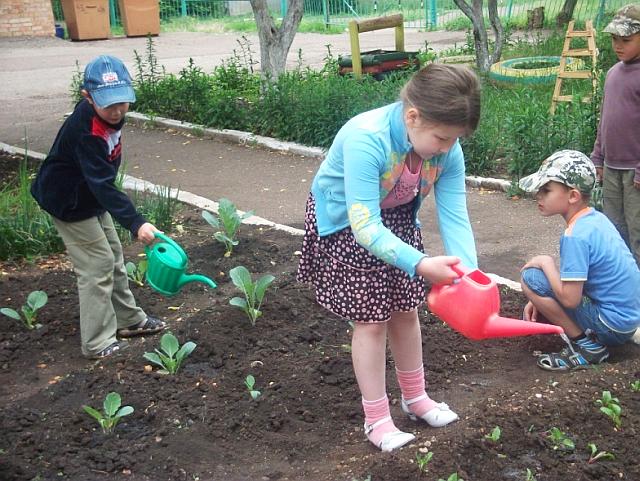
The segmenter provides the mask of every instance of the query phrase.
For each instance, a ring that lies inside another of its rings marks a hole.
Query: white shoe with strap
[[[389,452],[399,448],[407,444],[415,439],[413,434],[398,430],[390,432],[384,434],[379,444],[376,446],[384,452]],[[381,419],[372,424],[364,423],[364,431],[370,441],[369,434],[377,427],[392,420],[391,416],[386,417]]]
[[[446,403],[437,403],[434,408],[419,416],[411,412],[409,406],[412,404],[427,398],[427,393],[410,400],[401,399],[401,409],[411,420],[415,421],[421,419],[433,427],[443,427],[459,419],[458,415],[453,411],[449,407]]]

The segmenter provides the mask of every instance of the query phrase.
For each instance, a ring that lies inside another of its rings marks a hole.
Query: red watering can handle
[[[450,266],[450,268],[460,276],[458,277],[462,277],[468,273],[472,271],[460,262],[457,263]]]

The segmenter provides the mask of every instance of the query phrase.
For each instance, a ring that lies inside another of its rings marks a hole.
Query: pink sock
[[[368,401],[362,398],[362,403],[365,415],[365,422],[367,425],[371,425],[385,418],[389,418],[387,421],[380,424],[367,434],[368,439],[377,447],[379,447],[382,440],[383,435],[389,432],[399,431],[390,418],[389,398],[385,395],[383,398],[373,401]]]
[[[431,399],[426,393],[425,386],[424,369],[422,365],[418,369],[411,371],[401,371],[396,369],[397,378],[404,400],[409,401],[418,397],[425,396],[424,398],[409,405],[409,410],[417,416],[421,416],[435,407],[437,403]]]

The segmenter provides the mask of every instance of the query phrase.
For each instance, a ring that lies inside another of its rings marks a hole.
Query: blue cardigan
[[[347,122],[338,133],[315,177],[311,189],[316,202],[316,212],[319,236],[328,236],[350,225],[357,242],[377,257],[401,269],[411,276],[415,276],[415,267],[425,254],[403,242],[382,224],[380,204],[393,188],[402,173],[405,158],[412,148],[408,138],[403,116],[403,106],[400,101],[381,108],[360,114]],[[457,140],[452,148],[445,154],[429,159],[425,159],[422,167],[419,193],[414,202],[414,221],[418,226],[417,213],[423,200],[434,185],[439,227],[446,253],[460,257],[465,265],[473,268],[477,267],[477,256],[466,205],[464,156]]]

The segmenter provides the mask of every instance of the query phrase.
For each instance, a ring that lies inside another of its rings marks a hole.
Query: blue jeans
[[[592,303],[590,299],[585,296],[577,307],[572,309],[566,308],[558,303],[566,313],[585,333],[594,335],[599,342],[605,345],[620,345],[625,343],[630,340],[635,332],[625,333],[615,332],[609,328],[600,320],[598,307]],[[557,300],[548,280],[546,276],[542,270],[538,268],[528,268],[521,272],[521,280],[532,292],[541,297],[550,297]]]

